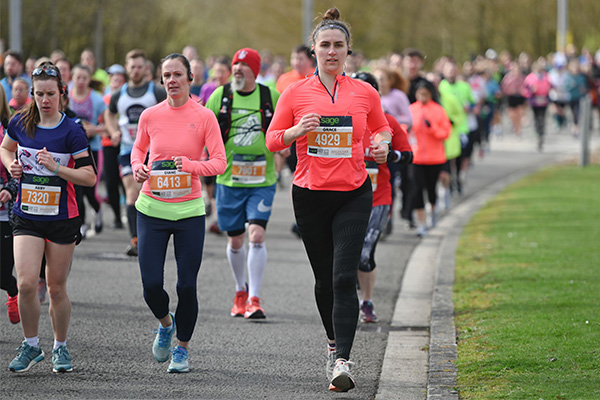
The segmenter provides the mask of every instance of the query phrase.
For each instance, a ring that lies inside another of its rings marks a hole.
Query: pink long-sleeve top
[[[167,166],[174,157],[183,156],[182,172],[191,174],[191,192],[180,197],[168,198],[156,196],[151,190],[150,186],[152,178],[144,182],[142,189],[142,193],[156,200],[168,202],[182,202],[202,197],[200,176],[209,176],[218,175],[224,172],[226,168],[226,155],[219,127],[214,113],[189,99],[182,107],[172,107],[166,100],[143,111],[140,117],[136,139],[131,154],[131,163],[134,173],[143,165],[148,149],[150,149],[149,160],[147,166],[151,168],[164,161]],[[201,161],[205,145],[210,155],[210,159]]]
[[[413,146],[413,163],[421,165],[436,165],[446,163],[446,157],[444,145],[444,140],[450,135],[452,126],[442,106],[433,101],[429,101],[425,104],[418,101],[410,105],[410,109],[413,121],[412,130],[417,140],[416,146]]]

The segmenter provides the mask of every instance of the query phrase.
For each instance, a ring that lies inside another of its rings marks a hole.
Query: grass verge
[[[600,164],[583,169],[575,166],[559,166],[542,171],[509,187],[481,210],[466,227],[457,250],[454,298],[458,339],[458,386],[461,399],[600,399]]]

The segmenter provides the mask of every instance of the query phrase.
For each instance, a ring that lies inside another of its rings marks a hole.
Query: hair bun
[[[336,8],[329,8],[325,14],[322,19],[325,20],[338,20],[340,17],[340,13],[338,9]]]

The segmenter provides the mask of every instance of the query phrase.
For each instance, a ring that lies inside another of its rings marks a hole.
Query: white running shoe
[[[335,366],[333,372],[333,377],[329,386],[330,391],[342,392],[346,392],[354,388],[355,388],[355,382],[350,370],[354,365],[353,361],[348,361],[340,359],[336,361]]]

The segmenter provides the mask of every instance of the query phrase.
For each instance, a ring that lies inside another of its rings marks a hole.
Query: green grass
[[[457,251],[454,297],[458,340],[458,386],[461,399],[600,399],[600,165],[595,165],[584,169],[574,166],[561,166],[542,171],[507,188],[477,214],[465,229]]]

